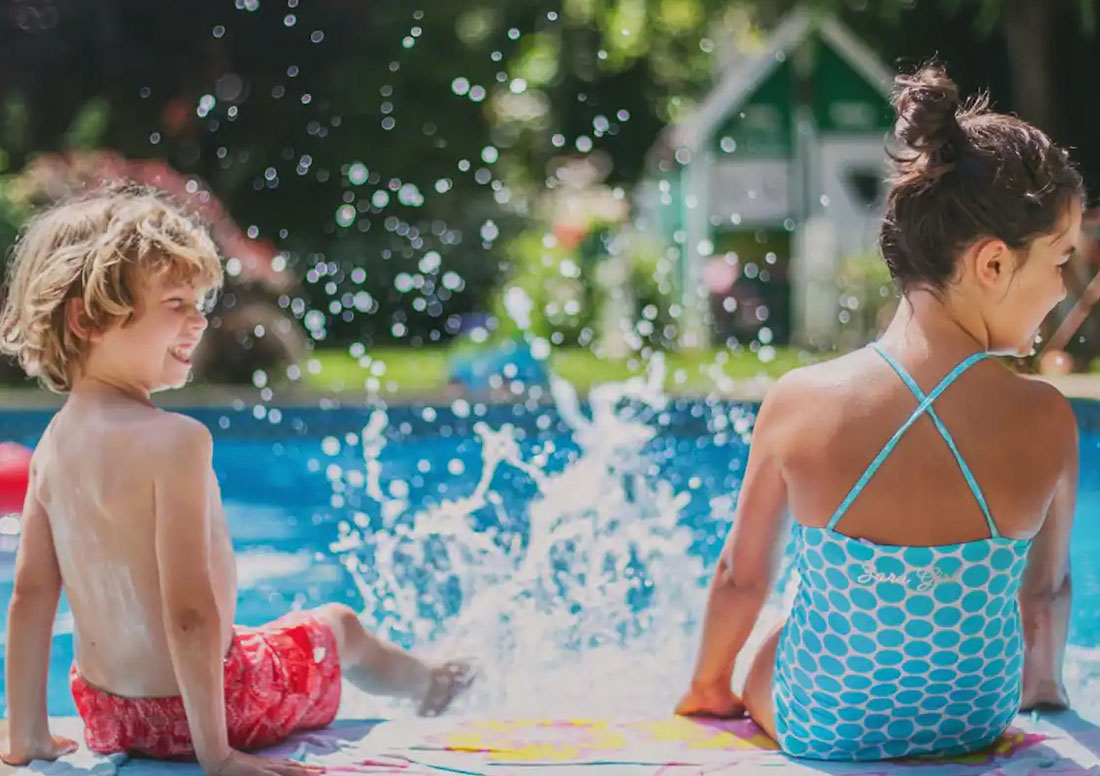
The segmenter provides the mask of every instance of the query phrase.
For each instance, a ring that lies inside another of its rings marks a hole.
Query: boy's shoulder
[[[121,447],[130,453],[133,467],[156,473],[168,466],[175,468],[182,463],[208,463],[212,455],[213,440],[209,429],[199,421],[186,415],[158,409],[141,415],[138,421],[118,429],[119,435],[113,441],[112,447]]]
[[[148,426],[146,430],[155,441],[155,447],[158,452],[173,454],[191,454],[207,453],[212,450],[213,440],[209,429],[199,421],[189,416],[173,412],[161,410],[147,419]]]

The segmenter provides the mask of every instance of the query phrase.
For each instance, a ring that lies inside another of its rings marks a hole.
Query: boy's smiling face
[[[115,323],[105,330],[92,335],[92,357],[115,376],[136,388],[149,392],[182,386],[186,383],[191,370],[193,353],[200,341],[207,325],[204,309],[209,299],[205,290],[162,274],[145,279],[136,290],[135,311],[130,321]]]

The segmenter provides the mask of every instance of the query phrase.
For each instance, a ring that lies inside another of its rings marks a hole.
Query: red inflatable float
[[[0,446],[0,515],[21,512],[27,489],[32,451],[20,444],[4,441]]]

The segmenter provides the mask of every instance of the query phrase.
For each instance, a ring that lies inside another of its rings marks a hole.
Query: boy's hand
[[[745,714],[745,707],[740,698],[727,686],[721,686],[702,688],[693,684],[674,710],[676,714],[687,716],[709,716],[723,718],[731,718],[740,717]]]
[[[35,760],[53,761],[62,756],[75,752],[78,748],[77,742],[67,738],[51,735],[45,740],[24,745],[17,745],[9,742],[8,749],[0,754],[0,759],[6,764],[12,766],[24,766]]]
[[[324,773],[325,769],[320,766],[307,765],[294,761],[277,758],[264,757],[233,750],[220,766],[207,771],[208,776],[309,776],[316,774]]]

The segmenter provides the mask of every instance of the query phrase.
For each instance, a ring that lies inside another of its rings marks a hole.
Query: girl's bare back
[[[920,403],[885,360],[871,349],[865,349],[791,375],[783,386],[783,410],[770,413],[778,428],[772,429],[787,487],[788,509],[794,519],[808,526],[824,526],[859,476]],[[936,400],[933,407],[954,440],[986,498],[1001,534],[1014,538],[1031,538],[1040,528],[1065,462],[1057,452],[1067,449],[1067,434],[1074,434],[1073,417],[1063,397],[1050,385],[1013,374],[993,361],[976,364]],[[838,530],[882,544],[907,545],[942,545],[987,538],[991,532],[950,449],[927,413],[914,423],[847,511]],[[893,355],[927,393],[967,354],[922,355],[904,351],[902,345]]]

